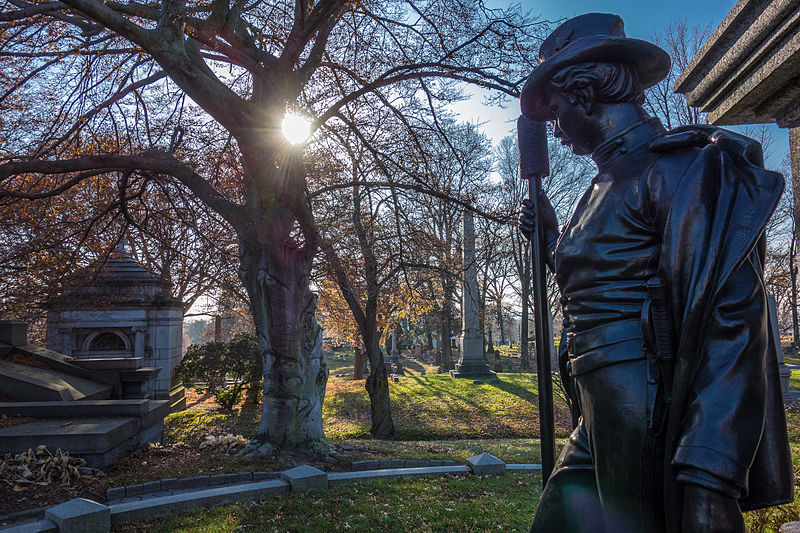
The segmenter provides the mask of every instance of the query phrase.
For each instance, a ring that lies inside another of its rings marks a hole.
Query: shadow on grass
[[[409,369],[414,371],[420,374],[426,374],[427,372],[425,368],[418,362],[414,360],[406,359],[402,359],[402,363],[405,369]]]
[[[535,406],[538,404],[538,395],[533,391],[527,389],[519,385],[500,379],[499,382],[493,383],[487,383],[491,386],[508,393],[514,395]]]

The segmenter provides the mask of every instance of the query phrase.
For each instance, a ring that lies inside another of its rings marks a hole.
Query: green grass
[[[790,380],[790,390],[800,390],[800,369],[796,369],[791,371]]]
[[[390,395],[397,440],[408,440],[523,437],[539,436],[539,426],[535,374],[510,374],[498,374],[501,383],[474,385],[471,380],[451,378],[446,374],[402,377],[398,383],[390,383]],[[325,435],[332,439],[369,438],[370,418],[369,399],[362,382],[330,378],[323,411]],[[570,429],[570,420],[564,402],[557,402],[556,416],[557,434],[566,438]]]
[[[253,437],[260,418],[260,406],[252,404],[244,404],[240,409],[229,411],[221,410],[217,411],[197,410],[189,409],[168,415],[165,419],[165,444],[179,443],[198,444],[208,435],[241,434],[249,437]]]
[[[315,494],[293,494],[250,503],[220,507],[170,517],[152,522],[113,527],[111,531],[124,532],[136,531],[159,532],[200,531],[210,533],[239,531],[284,532],[352,531],[357,532],[419,532],[448,531],[471,532],[502,531],[527,531],[540,495],[540,477],[526,474],[506,474],[498,477],[475,477],[382,481],[346,486]]]
[[[462,462],[471,457],[483,452],[487,452],[500,458],[507,463],[540,463],[541,459],[539,443],[538,439],[516,438],[518,439],[474,439],[452,440],[398,441],[374,440],[370,441],[358,440],[347,440],[335,441],[336,445],[353,446],[357,451],[353,456],[353,460],[372,459],[450,459]],[[557,445],[560,449],[567,439],[557,439]],[[361,453],[357,450],[369,450]]]
[[[368,459],[453,459],[461,462],[480,452],[488,452],[510,463],[540,463],[538,432],[535,374],[500,374],[501,383],[474,385],[468,380],[454,380],[445,375],[418,375],[419,368],[410,368],[414,374],[390,384],[392,411],[398,433],[397,440],[369,440],[369,403],[363,382],[333,376],[329,380],[323,416],[327,437],[343,452],[339,465],[315,465],[326,470],[348,467],[350,461]],[[305,532],[320,531],[527,531],[540,494],[539,476],[508,474],[498,477],[425,479],[379,482],[351,485],[312,495],[292,495],[173,516],[150,523],[119,526],[113,531],[202,531],[206,533],[244,530]],[[246,405],[238,411],[186,411],[168,416],[165,427],[167,441],[174,451],[154,449],[126,460],[115,478],[141,482],[166,477],[247,470],[272,470],[280,466],[264,460],[246,460],[227,455],[221,450],[197,452],[196,446],[206,434],[237,433],[252,437],[258,422],[259,407]],[[749,533],[777,531],[780,524],[800,517],[800,493],[793,504],[745,514]],[[800,405],[787,408],[787,421],[795,470],[800,470]],[[570,425],[564,404],[557,402],[558,450],[563,446]],[[335,370],[352,372],[352,363],[344,359],[336,362]],[[791,375],[791,388],[800,390],[800,369]]]

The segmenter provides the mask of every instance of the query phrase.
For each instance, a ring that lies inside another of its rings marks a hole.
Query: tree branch
[[[52,161],[44,160],[36,160],[13,162],[0,165],[0,180],[4,180],[12,176],[31,173],[44,174],[60,174],[72,172],[91,171],[139,170],[172,176],[193,192],[199,199],[219,214],[234,227],[244,221],[241,207],[227,199],[204,178],[191,169],[182,165],[176,158],[167,152],[155,150],[132,156],[106,155],[85,156],[73,159]],[[52,196],[59,193],[54,189],[44,196]]]

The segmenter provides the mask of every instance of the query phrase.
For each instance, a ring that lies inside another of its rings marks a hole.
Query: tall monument
[[[477,271],[475,263],[475,235],[473,215],[469,211],[464,211],[463,218],[462,269],[463,274],[462,283],[462,332],[459,339],[460,349],[460,357],[455,369],[450,371],[451,376],[455,378],[483,378],[492,377],[496,374],[491,371],[484,354],[483,337],[479,321]]]

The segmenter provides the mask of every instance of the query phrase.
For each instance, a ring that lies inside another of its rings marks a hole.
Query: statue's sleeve
[[[738,184],[748,179],[727,154],[715,145],[691,152],[688,163],[686,155],[669,156],[648,178],[646,195],[656,229],[664,237],[658,271],[666,280],[670,298],[674,335],[678,347],[670,424],[679,427],[671,462],[679,481],[700,485],[738,498],[747,493],[748,470],[759,444],[766,408],[765,358],[767,335],[766,300],[760,263],[756,260],[753,248],[739,233],[764,231],[746,226],[758,223],[749,214],[749,207],[736,198],[745,191]]]

